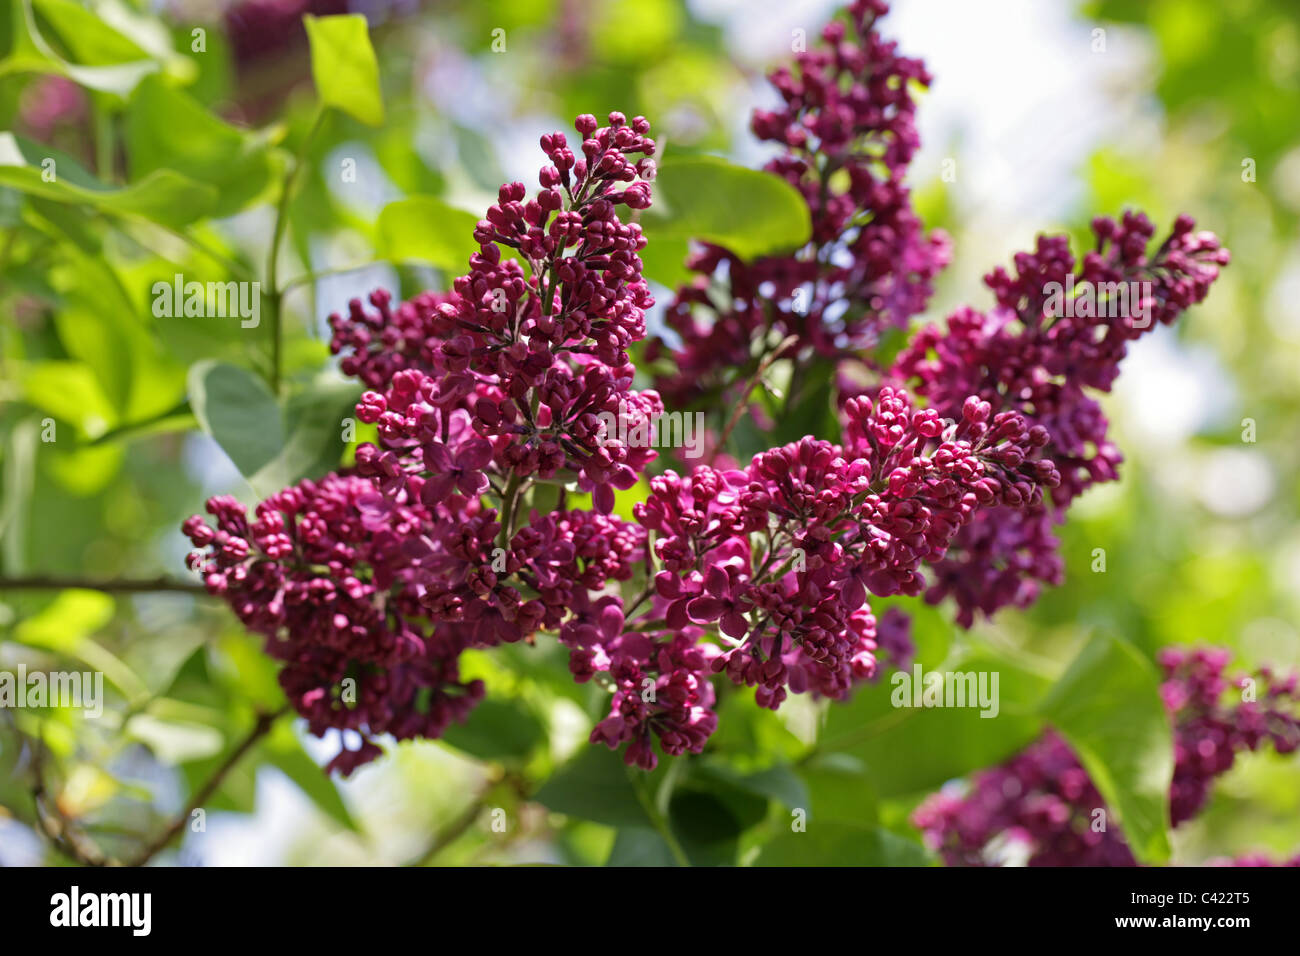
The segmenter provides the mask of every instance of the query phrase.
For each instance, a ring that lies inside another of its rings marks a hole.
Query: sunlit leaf
[[[704,156],[664,161],[653,183],[653,205],[641,215],[641,224],[650,244],[661,238],[676,240],[695,239],[721,245],[744,259],[790,251],[804,245],[811,233],[811,221],[807,205],[796,189],[775,175],[731,164],[719,158]]]
[[[265,193],[282,173],[284,162],[262,137],[252,135],[218,119],[188,95],[155,75],[144,79],[134,92],[125,119],[126,152],[132,177],[136,180],[167,168],[188,178],[215,187],[218,195],[209,215],[220,218],[235,213]]]
[[[479,251],[479,245],[472,237],[478,217],[449,205],[435,197],[419,196],[392,202],[381,211],[377,225],[377,246],[379,254],[393,262],[425,261],[454,276],[467,270],[470,256]]]
[[[378,65],[370,39],[365,17],[359,14],[318,17],[307,14],[304,20],[311,49],[312,75],[322,103],[340,110],[368,125],[380,126],[384,119],[384,108],[380,89]]]
[[[0,133],[0,185],[9,185],[26,193],[66,203],[83,203],[114,214],[138,216],[172,227],[182,226],[208,214],[217,202],[217,191],[213,186],[199,183],[171,170],[159,169],[127,187],[113,188],[97,181],[72,158],[52,148],[26,140],[9,132]]]

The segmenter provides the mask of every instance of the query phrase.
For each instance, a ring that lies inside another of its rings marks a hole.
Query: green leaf
[[[207,183],[217,189],[217,200],[209,215],[223,218],[242,210],[264,194],[282,173],[284,164],[280,154],[270,149],[265,138],[254,136],[217,118],[186,93],[171,86],[159,76],[149,76],[140,83],[132,97],[125,122],[126,153],[132,178],[137,179],[168,168],[197,182]]]
[[[343,800],[334,781],[307,754],[288,721],[280,721],[261,747],[261,752],[268,762],[289,777],[310,800],[329,817],[349,830],[359,832],[358,826]]]
[[[83,641],[104,627],[114,616],[115,602],[111,597],[99,591],[80,589],[68,589],[59,592],[53,601],[38,613],[18,624],[14,636],[18,643],[65,653],[75,653]]]
[[[685,266],[685,261],[690,251],[688,239],[656,234],[647,243],[646,248],[639,253],[643,263],[643,272],[646,277],[674,290],[688,283],[695,275]]]
[[[245,701],[267,711],[273,711],[283,705],[285,696],[278,679],[279,666],[264,652],[262,640],[239,627],[234,627],[207,645],[206,668],[212,679],[204,682],[204,686],[220,687],[224,696],[231,700]]]
[[[710,751],[733,757],[739,757],[750,764],[784,758],[792,760],[803,754],[807,748],[806,744],[791,732],[778,714],[768,708],[757,706],[754,688],[735,688],[723,696],[718,708],[718,729],[710,739]]]
[[[8,185],[28,194],[68,203],[84,203],[109,213],[142,217],[172,228],[178,228],[208,214],[217,202],[217,190],[212,186],[199,183],[171,170],[161,169],[124,188],[113,188],[98,181],[71,157],[47,146],[5,132],[0,134],[0,185]]]
[[[763,847],[756,863],[763,866],[930,866],[934,859],[922,845],[880,827],[861,827],[843,823],[816,823],[809,820],[806,832],[784,832]]]
[[[649,827],[626,827],[619,829],[605,866],[614,867],[672,867],[678,865],[668,845],[656,831]]]
[[[149,55],[134,42],[112,28],[93,12],[70,0],[32,0],[33,9],[48,23],[76,63],[91,66],[110,65],[150,60]]]
[[[285,408],[283,429],[284,443],[279,452],[264,466],[249,477],[250,483],[259,494],[269,495],[306,477],[317,477],[338,467],[345,446],[342,437],[342,420],[354,416],[355,405],[363,389],[359,384],[341,382],[314,385],[290,397]]]
[[[93,438],[104,433],[116,420],[116,414],[110,401],[106,398],[92,369],[83,363],[51,360],[28,363],[21,375],[23,393],[27,401],[48,413],[58,420],[72,423],[87,437]]]
[[[369,36],[365,17],[358,14],[318,17],[308,14],[304,19],[311,50],[312,74],[320,99],[325,105],[339,109],[361,122],[371,126],[380,126],[384,120],[384,108],[381,94],[377,61]]]
[[[669,805],[669,822],[675,837],[693,866],[726,866],[735,864],[741,835],[747,827],[761,819],[767,802],[732,792],[732,800],[725,799],[719,794],[692,789],[675,791]],[[756,820],[754,810],[758,809]]]
[[[940,707],[895,706],[893,701],[909,698],[916,672],[897,672],[879,683],[860,688],[850,703],[831,706],[826,725],[817,746],[824,753],[844,752],[862,760],[868,777],[882,799],[930,791],[950,780],[999,762],[1039,736],[1044,720],[1034,711],[1050,686],[1050,680],[1003,656],[987,651],[976,651],[952,658],[931,672],[987,672],[990,691],[993,673],[998,675],[997,715],[984,717],[980,707]]]
[[[201,427],[220,445],[257,494],[265,497],[306,477],[317,477],[338,467],[344,449],[342,421],[352,414],[361,386],[342,382],[317,383],[291,396],[282,409],[262,380],[244,367],[222,362],[206,361],[194,364],[188,377],[190,404]]]
[[[284,427],[279,406],[265,383],[251,372],[241,367],[224,363],[208,361],[194,364],[188,375],[189,400],[196,418],[204,429],[222,448],[246,478],[255,475],[278,455],[284,445]]]
[[[159,759],[168,764],[177,765],[214,756],[222,751],[224,740],[222,733],[217,728],[193,722],[163,719],[148,713],[140,713],[131,718],[125,729],[126,736],[145,744]]]
[[[65,349],[92,369],[104,393],[116,411],[119,423],[130,424],[149,420],[176,406],[185,389],[185,368],[168,356],[139,317],[139,308],[124,289],[122,279],[102,257],[73,254],[69,262],[50,273],[64,303],[54,318]]]
[[[442,741],[466,753],[484,760],[519,759],[527,757],[545,736],[545,730],[537,716],[520,701],[512,699],[489,699],[483,701],[473,709],[465,723],[451,725],[442,736]]]
[[[417,260],[430,263],[446,273],[459,274],[467,269],[470,256],[479,250],[479,244],[473,240],[473,233],[479,217],[451,206],[439,199],[428,196],[417,196],[389,203],[379,214],[376,230],[376,242],[379,255],[395,263]]]
[[[798,394],[792,395],[772,434],[764,436],[764,441],[773,446],[796,442],[807,435],[837,443],[841,437],[837,412],[835,378],[837,367],[835,363],[819,359],[809,364],[802,378]]]
[[[862,762],[849,754],[828,754],[817,757],[801,768],[800,775],[809,790],[808,803],[796,805],[807,809],[809,820],[818,824],[833,822],[847,823],[856,826],[871,826],[877,824],[879,815],[878,800],[875,790]]]
[[[70,355],[84,363],[94,374],[105,398],[113,407],[115,420],[125,406],[129,395],[131,358],[125,343],[115,327],[120,315],[103,316],[80,308],[63,308],[55,315],[54,320],[61,341]]]
[[[775,175],[738,166],[716,157],[702,156],[667,161],[660,167],[653,185],[654,203],[639,220],[650,244],[661,238],[680,240],[695,239],[723,246],[744,259],[792,251],[805,244],[812,233],[808,207],[796,189]]]
[[[80,5],[64,0],[11,0],[8,10],[11,46],[0,65],[0,77],[27,72],[43,73],[67,77],[87,88],[125,98],[143,77],[159,69],[160,65],[137,45]],[[37,27],[34,4],[63,45],[80,63],[66,61],[49,43]]]
[[[620,756],[601,745],[583,745],[574,759],[559,769],[539,790],[534,799],[555,812],[616,827],[646,827],[649,822]]]
[[[1173,768],[1172,732],[1159,690],[1159,677],[1149,661],[1126,641],[1100,634],[1088,642],[1042,703],[1041,714],[1066,738],[1123,828],[1125,837],[1139,862],[1164,863],[1169,859],[1169,791]]]
[[[725,792],[718,783],[747,794],[778,801],[788,808],[807,808],[809,804],[809,793],[806,785],[789,765],[780,765],[750,774],[742,774],[721,760],[710,760],[692,764],[692,781],[713,781],[715,792]]]
[[[120,446],[111,445],[60,447],[55,444],[43,462],[46,469],[62,488],[78,496],[86,497],[100,493],[119,472],[125,458],[125,450]]]

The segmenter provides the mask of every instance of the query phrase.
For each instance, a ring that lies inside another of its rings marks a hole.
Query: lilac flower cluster
[[[360,731],[364,747],[341,755],[333,764],[346,772],[377,754],[375,734],[436,737],[482,695],[481,685],[457,685],[455,662],[460,650],[528,639],[539,630],[557,631],[574,650],[576,674],[629,666],[628,647],[659,657],[672,649],[623,638],[619,598],[594,598],[612,582],[627,580],[645,553],[645,530],[610,515],[614,487],[628,488],[655,453],[608,437],[599,412],[644,418],[662,409],[655,393],[634,393],[626,347],[644,335],[643,311],[651,304],[637,252],[646,244],[638,226],[622,224],[616,210],[648,206],[655,148],[646,120],[613,113],[603,129],[592,116],[577,117],[581,143],[575,154],[561,132],[542,137],[541,193],[526,202],[522,183],[507,184],[474,233],[482,246],[448,295],[426,294],[393,309],[385,293],[371,295],[372,314],[354,301],[347,317],[333,316],[335,352],[346,352],[344,370],[385,391],[366,391],[356,413],[377,427],[381,442],[358,447],[355,474],[305,483],[259,504],[253,524],[231,498],[209,501],[216,529],[195,516],[183,528],[198,549],[190,562],[286,665],[280,681],[315,733],[331,728]],[[594,495],[596,510],[519,515],[528,485],[544,479],[571,480]],[[355,679],[355,702],[342,695],[344,678]]]
[[[913,409],[905,394],[884,388],[875,401],[853,399],[844,446],[811,438],[757,455],[746,469],[722,471],[701,465],[687,478],[670,471],[651,480],[651,496],[634,510],[638,521],[657,535],[653,549],[663,568],[656,576],[653,613],[673,629],[716,624],[727,647],[710,657],[709,666],[737,683],[756,687],[759,704],[776,709],[790,690],[843,699],[855,683],[874,674],[877,623],[867,604],[867,595],[919,594],[923,587],[920,564],[943,553],[955,532],[983,507],[1030,505],[1058,480],[1051,462],[1029,460],[1047,436],[1013,412],[990,417],[990,406],[972,396],[959,423],[947,427],[932,410]]]
[[[432,518],[417,500],[398,506],[382,498],[370,482],[355,476],[329,476],[319,482],[306,481],[259,504],[251,523],[242,504],[224,495],[207,503],[215,528],[196,515],[185,522],[184,531],[199,550],[190,555],[191,567],[200,570],[209,591],[226,599],[245,626],[266,638],[266,653],[283,662],[280,685],[313,732],[321,736],[330,728],[360,732],[361,748],[342,750],[329,767],[346,773],[380,753],[372,738],[386,732],[398,739],[439,736],[451,720],[461,719],[483,694],[482,682],[461,683],[457,675],[456,658],[471,641],[472,632],[465,625],[430,632],[423,624],[426,613],[409,584],[415,571],[404,554],[409,542]]]
[[[339,365],[344,374],[356,377],[372,389],[383,389],[393,380],[397,372],[409,369],[435,374],[441,365],[441,349],[448,328],[441,320],[438,308],[449,301],[449,296],[428,290],[392,308],[392,295],[387,290],[377,289],[369,295],[369,303],[375,311],[367,311],[359,298],[351,301],[346,315],[331,314],[328,319],[332,332],[330,347],[332,354],[343,355]]]
[[[1108,421],[1090,391],[1109,391],[1131,341],[1159,325],[1171,324],[1186,308],[1203,300],[1229,255],[1212,233],[1194,231],[1194,220],[1182,215],[1154,253],[1147,253],[1155,228],[1145,215],[1126,213],[1120,222],[1100,217],[1092,222],[1098,244],[1077,264],[1065,236],[1040,237],[1035,252],[1016,255],[1014,277],[999,267],[985,278],[998,303],[987,315],[965,307],[949,317],[945,327],[923,327],[894,362],[889,379],[908,384],[942,415],[953,416],[972,393],[1000,409],[1016,409],[1047,430],[1050,440],[1041,453],[1055,461],[1063,478],[1042,508],[987,512],[963,529],[947,556],[936,565],[936,579],[926,598],[933,602],[952,596],[957,605],[959,622],[969,627],[977,611],[989,615],[1005,605],[1027,606],[1037,597],[1039,582],[1059,585],[1064,572],[1051,529],[1078,495],[1095,483],[1116,480],[1121,454],[1107,436]],[[1067,286],[1078,268],[1075,286],[1099,297],[1108,289],[1115,298],[1088,308],[1056,308],[1049,289]],[[1134,294],[1115,295],[1122,288]]]
[[[620,222],[618,208],[642,209],[649,205],[655,146],[646,120],[611,113],[609,127],[599,128],[590,114],[576,119],[582,142],[577,156],[561,132],[542,137],[542,147],[551,163],[540,171],[541,192],[526,202],[522,183],[507,184],[474,233],[483,250],[471,257],[470,272],[454,281],[452,294],[435,307],[407,309],[414,334],[408,341],[405,326],[388,325],[384,332],[419,350],[418,364],[393,375],[386,393],[367,392],[358,409],[359,418],[378,425],[383,447],[363,446],[357,457],[360,473],[379,478],[388,495],[400,491],[407,475],[425,474],[425,498],[444,493],[453,475],[466,495],[487,489],[486,466],[514,479],[551,479],[562,473],[575,476],[583,491],[594,491],[598,508],[610,512],[615,488],[629,488],[656,453],[607,435],[602,413],[630,419],[629,428],[663,410],[657,394],[633,392],[628,347],[645,336],[644,310],[652,304],[638,253],[646,244],[639,226]],[[350,359],[372,382],[409,357],[384,351],[379,359],[370,354]],[[358,343],[361,327],[355,306],[351,323],[334,318],[335,348]],[[502,248],[515,250],[519,258],[504,258]]]
[[[301,21],[304,15],[328,16],[348,13],[353,5],[346,0],[241,0],[227,8],[222,14],[236,67],[243,68],[305,44],[306,35]]]
[[[898,55],[895,43],[883,40],[874,27],[889,6],[880,0],[854,0],[847,7],[847,22],[833,21],[822,30],[823,46],[797,55],[795,68],[779,67],[769,77],[782,102],[780,110],[754,112],[751,128],[759,140],[779,144],[782,152],[764,167],[796,187],[808,205],[812,227],[809,243],[792,254],[745,261],[722,247],[705,243],[687,264],[699,277],[678,292],[665,320],[683,344],[671,353],[675,369],[655,381],[659,392],[676,405],[743,383],[754,366],[753,343],[766,342],[769,348],[794,335],[800,352],[851,361],[867,361],[884,328],[902,328],[924,308],[932,291],[931,281],[949,259],[949,242],[941,232],[925,235],[902,179],[919,144],[914,118],[913,85],[931,83],[922,62]],[[729,294],[717,295],[709,285],[718,276],[725,276]],[[665,344],[655,341],[647,352],[652,359],[668,352]]]
[[[913,821],[949,865],[987,865],[999,837],[1026,846],[1030,866],[1132,866],[1137,864],[1118,827],[1095,830],[1091,827],[1093,811],[1105,807],[1104,800],[1066,742],[1057,734],[1050,732],[1001,766],[977,774],[965,796],[941,792],[930,797],[914,812]],[[1232,768],[1237,753],[1257,750],[1269,742],[1280,755],[1294,752],[1300,745],[1300,694],[1296,674],[1283,678],[1264,669],[1253,678],[1226,679],[1224,672],[1231,654],[1219,649],[1186,650],[1169,648],[1162,650],[1159,661],[1166,677],[1161,692],[1173,724],[1175,764],[1170,792],[1170,822],[1175,827],[1198,814],[1205,805],[1214,780]],[[1237,701],[1224,702],[1231,687],[1239,690]]]
[[[846,27],[828,26],[825,47],[772,77],[786,108],[755,116],[755,133],[786,148],[771,167],[801,190],[813,214],[813,242],[793,256],[746,264],[714,247],[695,259],[702,278],[669,309],[685,343],[677,377],[659,380],[675,399],[735,383],[750,370],[752,336],[797,337],[797,360],[858,361],[878,374],[874,387],[842,389],[838,441],[814,435],[756,454],[744,467],[720,454],[687,474],[657,473],[629,521],[613,515],[616,493],[642,481],[657,454],[636,436],[665,408],[658,391],[635,389],[631,352],[646,335],[645,311],[653,305],[639,256],[647,241],[630,214],[650,206],[656,147],[644,118],[578,116],[576,144],[559,132],[542,137],[538,192],[509,182],[473,232],[479,248],[450,289],[397,304],[382,290],[329,318],[342,370],[366,383],[356,416],[375,426],[379,441],[358,446],[353,471],[291,488],[256,507],[253,523],[231,499],[212,500],[215,529],[196,516],[184,528],[197,549],[190,562],[285,665],[280,682],[313,731],[356,730],[363,743],[332,763],[345,773],[378,754],[377,735],[435,737],[470,710],[484,688],[458,678],[459,654],[552,632],[568,650],[573,678],[611,691],[610,708],[590,736],[647,769],[663,754],[700,753],[717,725],[713,679],[722,674],[774,709],[794,692],[840,699],[878,672],[877,654],[902,667],[912,654],[906,613],[893,606],[878,619],[867,598],[954,594],[987,609],[1015,600],[1021,577],[1047,576],[1043,567],[1012,565],[1017,555],[1051,547],[1029,535],[1090,482],[1113,476],[1114,454],[1082,388],[1108,388],[1132,326],[1031,319],[1044,308],[1033,290],[1074,265],[1056,240],[991,279],[1000,307],[986,322],[961,317],[883,370],[868,352],[884,327],[902,325],[922,307],[946,254],[942,239],[924,239],[900,180],[916,146],[909,85],[929,78],[874,33],[883,3],[854,0]],[[1083,263],[1086,282],[1143,275],[1157,284],[1152,312],[1164,323],[1204,294],[1225,254],[1184,222],[1148,263],[1149,223],[1129,216],[1122,226],[1099,226],[1100,248]],[[709,329],[686,319],[725,260],[732,294]],[[568,507],[571,489],[591,494],[591,507]],[[540,490],[555,491],[558,504],[542,512]],[[987,581],[1010,570],[1010,584]]]
[[[1065,237],[1042,237],[1035,252],[1016,256],[1014,277],[1000,268],[985,278],[998,300],[991,313],[962,308],[943,325],[924,326],[888,369],[879,369],[874,351],[883,329],[906,326],[928,301],[932,279],[948,260],[947,239],[938,233],[927,238],[911,209],[903,177],[918,145],[911,86],[931,81],[921,62],[903,57],[877,33],[877,21],[888,9],[878,0],[851,2],[845,19],[826,26],[822,47],[799,55],[794,69],[780,68],[770,78],[784,105],[779,110],[754,112],[754,134],[784,149],[766,168],[790,181],[807,200],[813,227],[809,245],[787,257],[766,257],[747,263],[725,249],[706,244],[688,263],[700,276],[677,294],[665,321],[682,342],[675,350],[656,340],[647,351],[651,359],[670,354],[675,368],[656,379],[657,390],[674,404],[723,395],[739,402],[753,372],[779,347],[794,364],[792,384],[816,361],[834,361],[840,403],[857,394],[875,395],[882,382],[907,388],[946,418],[957,418],[967,397],[975,394],[998,410],[1016,410],[1047,429],[1051,441],[1039,454],[1056,462],[1063,480],[1041,507],[987,510],[963,527],[947,553],[935,559],[927,600],[954,599],[962,626],[1007,606],[1029,606],[1043,584],[1060,584],[1064,571],[1053,529],[1072,500],[1093,483],[1114,480],[1121,455],[1107,436],[1108,423],[1091,392],[1110,390],[1129,341],[1203,300],[1228,255],[1211,233],[1195,232],[1191,218],[1179,217],[1170,236],[1149,255],[1154,226],[1141,213],[1094,221],[1097,247],[1076,264]],[[1050,282],[1092,297],[1093,308],[1054,313]],[[1143,290],[1132,297],[1106,297],[1120,287]]]

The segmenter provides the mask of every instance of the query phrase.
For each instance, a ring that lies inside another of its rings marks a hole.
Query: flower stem
[[[283,330],[282,325],[282,299],[287,288],[282,290],[278,285],[279,250],[288,224],[288,209],[299,177],[306,164],[306,158],[312,142],[323,125],[326,113],[323,107],[318,110],[309,130],[294,156],[293,163],[286,177],[276,210],[276,216],[266,269],[267,296],[272,308],[272,364],[270,380],[272,393],[278,396],[282,375]]]
[[[181,592],[207,596],[208,592],[204,585],[164,578],[146,579],[110,579],[106,580],[76,577],[65,577],[46,575],[25,576],[0,578],[0,591],[13,590],[47,590],[76,589],[93,590],[109,593]]]
[[[164,849],[180,834],[196,809],[200,808],[215,793],[226,776],[253,747],[263,737],[269,732],[277,719],[290,710],[286,705],[277,711],[258,715],[255,725],[240,743],[194,795],[186,807],[159,836],[151,842],[129,863],[133,866],[142,866]]]
[[[657,807],[649,792],[648,775],[638,770],[629,767],[628,773],[638,799],[656,831],[664,841],[678,866],[691,867],[689,859],[673,833],[668,822]]]
[[[507,483],[502,499],[502,505],[500,517],[500,530],[498,534],[497,545],[501,548],[506,548],[510,539],[512,525],[514,520],[515,504],[521,482],[520,474],[516,471],[512,471]]]

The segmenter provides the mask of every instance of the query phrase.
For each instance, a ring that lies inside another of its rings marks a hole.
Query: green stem
[[[108,593],[180,592],[207,596],[208,590],[201,584],[166,578],[142,579],[104,579],[48,575],[0,577],[0,592],[18,590],[52,590],[75,589],[95,590]]]
[[[741,416],[748,409],[750,395],[766,370],[790,348],[798,343],[798,335],[789,335],[776,348],[761,360],[757,368],[746,382],[744,391],[739,397],[737,404],[730,415],[715,447],[717,452],[723,451],[730,435],[736,426]],[[789,400],[787,396],[787,408]]]
[[[511,529],[514,520],[515,504],[521,482],[520,475],[516,472],[512,471],[507,483],[502,499],[502,506],[500,518],[500,529],[497,541],[497,547],[506,548],[510,539]]]
[[[112,117],[103,108],[95,110],[94,121],[94,141],[96,170],[99,180],[111,185],[114,181],[114,149]]]
[[[282,319],[282,301],[284,290],[279,288],[278,277],[279,252],[288,224],[288,210],[297,182],[306,163],[307,154],[326,117],[325,109],[321,107],[317,112],[312,124],[294,156],[277,204],[275,221],[266,269],[267,296],[272,308],[272,355],[271,384],[272,392],[278,395],[282,374],[283,326]]]
[[[648,790],[648,776],[643,772],[634,768],[628,768],[628,773],[638,799],[656,831],[667,845],[677,865],[687,867],[691,866],[689,859],[673,833],[667,821],[656,805]]]
[[[345,275],[383,264],[387,260],[376,260],[351,266],[327,269],[315,272],[307,272],[286,281],[280,292],[282,298],[290,291],[301,286],[314,283],[324,278]]]

